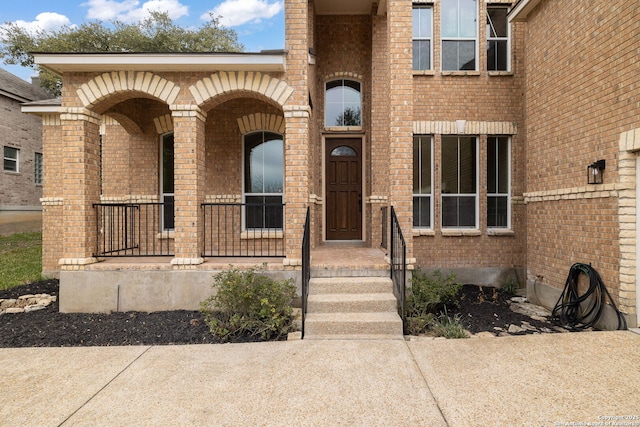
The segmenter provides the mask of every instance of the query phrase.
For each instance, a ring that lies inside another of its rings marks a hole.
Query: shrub
[[[501,291],[508,295],[514,295],[517,293],[519,286],[517,282],[513,277],[509,277],[509,279],[500,287]]]
[[[457,314],[451,317],[444,313],[443,313],[435,319],[431,325],[431,329],[436,337],[444,337],[448,339],[468,338],[468,334],[462,324],[460,315]]]
[[[277,281],[259,273],[254,269],[240,271],[236,269],[231,269],[215,275],[213,287],[217,293],[210,297],[201,304],[201,310],[205,315],[205,321],[214,335],[225,342],[242,336],[251,337],[257,337],[263,340],[278,340],[292,330],[293,316],[292,301],[296,294],[296,289],[291,280]]]
[[[413,275],[411,281],[411,288],[408,294],[407,299],[406,312],[408,317],[418,317],[430,313],[435,314],[447,305],[458,305],[456,298],[463,285],[456,283],[456,278],[455,274],[451,272],[445,276],[439,270],[435,270],[430,276],[422,273],[418,270]]]

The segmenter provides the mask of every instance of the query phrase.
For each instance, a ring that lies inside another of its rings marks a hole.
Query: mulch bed
[[[0,347],[32,347],[158,345],[215,343],[219,342],[210,332],[200,312],[179,310],[148,313],[142,312],[133,312],[102,314],[59,313],[57,301],[43,310],[26,313],[0,315]],[[491,288],[465,285],[460,295],[460,308],[448,310],[450,315],[459,314],[466,329],[473,333],[488,331],[497,335],[501,332],[495,328],[501,328],[506,331],[510,324],[520,325],[523,320],[538,328],[552,328],[553,324],[532,319],[527,316],[513,312],[509,307],[510,296]],[[21,295],[45,293],[58,296],[58,280],[47,280],[21,286],[5,291],[0,291],[0,298],[16,298]],[[256,341],[254,339],[242,338],[236,342]]]

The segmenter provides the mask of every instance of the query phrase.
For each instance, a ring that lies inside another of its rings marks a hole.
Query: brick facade
[[[49,97],[43,90],[26,82],[4,70],[0,70],[0,150],[4,155],[4,147],[9,147],[18,150],[18,172],[0,169],[0,210],[41,210],[40,199],[42,195],[42,184],[35,181],[36,153],[43,154],[42,139],[42,122],[38,117],[22,114],[21,109],[22,103],[43,99]]]
[[[45,124],[45,139],[51,148],[62,135],[65,171],[51,167],[52,182],[63,179],[64,187],[46,187],[46,243],[63,234],[65,243],[56,249],[45,243],[45,268],[56,269],[57,257],[74,270],[91,261],[95,232],[90,205],[101,200],[159,200],[159,145],[161,136],[172,132],[175,140],[175,231],[155,236],[173,242],[173,269],[191,269],[203,262],[203,220],[199,210],[203,202],[221,201],[236,202],[243,200],[243,136],[255,131],[277,132],[284,136],[284,228],[271,238],[284,246],[286,268],[298,269],[305,211],[311,209],[313,246],[321,245],[327,238],[326,162],[325,144],[333,138],[357,138],[362,140],[362,241],[377,248],[383,240],[383,208],[394,207],[405,235],[411,268],[454,270],[463,281],[499,286],[512,278],[521,283],[541,280],[553,288],[561,287],[569,267],[575,261],[592,262],[627,315],[635,312],[635,154],[640,146],[637,66],[638,12],[627,2],[595,2],[591,8],[581,8],[576,0],[543,1],[523,0],[516,5],[530,4],[527,16],[519,13],[510,24],[508,71],[487,71],[485,18],[488,4],[510,4],[505,1],[478,1],[475,71],[442,71],[442,0],[427,3],[433,10],[432,69],[412,71],[412,1],[390,0],[359,14],[318,14],[313,1],[285,0],[286,65],[281,71],[244,69],[209,72],[197,71],[150,72],[140,65],[138,71],[65,72],[61,116]],[[476,144],[476,169],[476,227],[443,227],[444,176],[451,167],[444,162],[443,145],[452,137],[473,137]],[[509,138],[509,226],[489,227],[489,143],[494,136]],[[414,135],[433,140],[432,217],[430,227],[413,226]],[[325,124],[325,83],[343,79],[356,81],[361,87],[361,124],[340,126]],[[586,165],[600,158],[607,160],[604,185],[586,186]],[[49,216],[62,214],[65,220],[59,226]]]

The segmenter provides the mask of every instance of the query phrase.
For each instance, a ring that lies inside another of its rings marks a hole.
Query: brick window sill
[[[514,236],[515,234],[514,230],[508,229],[502,229],[497,228],[493,229],[488,229],[487,231],[487,235],[492,236]]]
[[[478,71],[442,71],[441,75],[446,76],[460,77],[469,76],[480,76],[480,72]]]
[[[413,230],[412,228],[412,235],[415,237],[425,236],[429,236],[431,237],[435,236],[435,230],[431,229],[414,228]]]
[[[157,233],[156,235],[156,239],[166,240],[171,239],[175,239],[175,231],[164,231],[160,233]]]
[[[412,70],[412,74],[415,76],[435,76],[436,73],[435,70]]]
[[[362,132],[363,128],[362,126],[335,126],[333,127],[326,127],[324,128],[325,132]]]
[[[514,73],[511,71],[488,71],[487,73],[489,77],[512,76],[514,76]]]
[[[282,230],[271,230],[265,229],[265,230],[245,231],[241,232],[241,240],[245,240],[274,239],[282,239],[284,236]]]
[[[449,229],[445,230],[441,230],[443,231],[441,232],[443,237],[458,237],[465,236],[463,237],[472,236],[481,236],[482,232],[478,229]]]

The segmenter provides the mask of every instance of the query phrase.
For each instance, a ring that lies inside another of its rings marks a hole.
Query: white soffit
[[[527,18],[529,14],[542,0],[519,0],[515,5],[510,12],[508,16],[509,22],[526,22]]]
[[[133,53],[34,53],[35,63],[58,74],[69,72],[98,72],[121,71],[158,71],[173,72],[188,71],[192,72],[207,71],[248,71],[281,72],[285,71],[285,61],[286,53],[265,53],[248,54],[244,53],[227,53],[223,54],[215,53]]]

